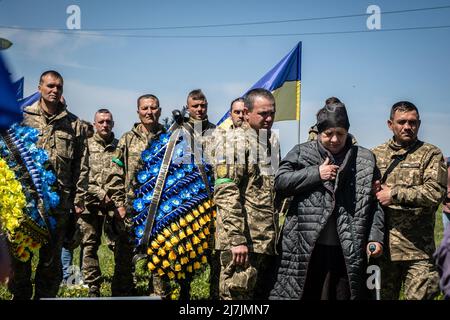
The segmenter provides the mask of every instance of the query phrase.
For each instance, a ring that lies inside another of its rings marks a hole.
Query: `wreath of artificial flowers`
[[[154,219],[150,240],[150,244],[147,249],[148,262],[147,266],[150,271],[160,276],[178,280],[186,279],[186,273],[192,273],[200,269],[202,265],[208,262],[204,251],[208,248],[211,235],[210,228],[214,222],[215,214],[213,201],[209,197],[201,175],[196,165],[183,163],[186,147],[186,140],[181,136],[177,141],[164,185],[158,209]],[[141,153],[144,168],[136,173],[137,184],[134,191],[136,197],[133,202],[135,245],[140,246],[143,238],[149,206],[152,200],[153,192],[160,170],[163,157],[171,134],[167,133],[152,141],[147,149]],[[212,176],[211,167],[204,163],[205,170],[209,184],[211,186]]]
[[[56,176],[49,168],[47,151],[36,147],[39,132],[35,128],[20,126],[16,124],[0,136],[0,218],[2,222],[2,226],[9,239],[13,253],[20,261],[27,261],[30,257],[30,253],[36,252],[42,245],[49,242],[51,238],[51,233],[55,227],[55,219],[51,216],[53,209],[58,206],[60,199],[56,191]]]

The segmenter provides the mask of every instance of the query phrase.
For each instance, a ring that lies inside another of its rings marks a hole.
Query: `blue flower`
[[[138,225],[135,229],[135,234],[137,238],[142,238],[143,234],[144,234],[144,229],[145,229],[143,225]]]
[[[133,208],[138,212],[142,211],[145,207],[145,203],[143,199],[139,198],[133,201]]]
[[[48,195],[50,208],[55,208],[59,205],[60,201],[60,199],[59,195],[55,192],[50,191],[49,193],[48,191]]]
[[[192,198],[191,197],[191,195],[188,189],[182,189],[180,193],[180,197],[184,200]]]
[[[183,166],[183,170],[188,173],[192,172],[194,168],[193,164],[186,164]]]
[[[137,174],[137,178],[138,180],[141,184],[147,181],[149,177],[149,175],[147,171],[141,171]]]
[[[143,199],[145,203],[150,203],[152,201],[153,195],[153,191],[146,193],[143,197]]]
[[[166,182],[166,186],[169,187],[173,185],[176,181],[176,179],[173,175],[169,175],[171,176],[167,177]]]
[[[150,161],[153,156],[153,155],[150,151],[150,150],[146,149],[148,150],[145,150],[141,153],[141,157],[144,162],[146,162]]]
[[[170,136],[169,134],[161,134],[160,136],[160,140],[162,144],[167,144],[169,142]]]
[[[171,200],[172,203],[174,207],[177,207],[181,205],[182,203],[182,201],[180,197],[176,196],[174,196]]]
[[[185,176],[185,172],[181,169],[177,169],[179,170],[176,170],[174,174],[176,179],[178,180],[183,178]]]
[[[194,183],[190,185],[189,188],[190,192],[195,195],[196,194],[198,193],[199,189],[198,185]]]
[[[160,209],[165,213],[169,213],[172,209],[172,205],[170,201],[165,201],[165,202],[161,204]]]
[[[158,165],[154,165],[150,167],[150,172],[152,175],[156,175],[158,174],[160,170],[160,166]]]
[[[44,178],[49,185],[53,185],[56,181],[56,177],[54,173],[50,170],[46,170],[45,172],[44,170]]]

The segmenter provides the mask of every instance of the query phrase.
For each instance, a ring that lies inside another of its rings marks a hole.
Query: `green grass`
[[[101,296],[106,297],[111,296],[111,283],[114,270],[114,260],[112,252],[108,248],[104,240],[98,252],[103,279],[101,287]],[[209,266],[203,271],[197,273],[191,285],[191,298],[194,300],[208,299],[209,295]],[[135,275],[137,292],[140,295],[149,295],[148,286],[148,272],[145,267],[145,264],[142,260],[136,267],[136,271]],[[61,287],[57,297],[88,297],[88,291],[86,288],[76,287],[69,288],[65,287]],[[443,230],[441,208],[436,212],[435,241],[438,247],[443,237]],[[11,294],[7,289],[5,285],[0,285],[0,300],[8,300],[12,298]],[[172,282],[172,292],[171,299],[178,299],[179,287],[175,282]],[[79,265],[79,247],[74,252],[74,265]],[[32,263],[33,275],[37,264],[37,257],[33,257]],[[436,299],[443,299],[443,295],[441,295]]]

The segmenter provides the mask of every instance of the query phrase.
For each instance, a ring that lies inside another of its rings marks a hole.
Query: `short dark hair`
[[[340,99],[336,97],[333,96],[328,98],[325,101],[325,105],[330,105],[340,103],[342,103]]]
[[[99,108],[101,109],[98,109],[94,115],[94,123],[95,121],[95,115],[99,113],[104,113],[111,114],[111,118],[113,118],[113,116],[109,109],[103,108]]]
[[[41,84],[43,82],[43,78],[48,75],[52,75],[54,77],[63,81],[63,78],[60,73],[54,70],[48,70],[44,72],[43,72],[40,77],[39,83]]]
[[[141,99],[153,99],[157,102],[158,108],[160,107],[160,103],[158,98],[155,95],[151,94],[143,94],[145,95],[141,95],[137,100],[137,108],[139,108],[139,103]]]
[[[230,112],[232,111],[232,107],[235,102],[243,102],[245,106],[245,99],[241,97],[240,97],[235,99],[231,102],[230,107]]]
[[[393,120],[395,112],[398,111],[403,112],[416,111],[419,120],[420,118],[419,112],[416,106],[412,103],[408,101],[399,101],[392,106],[390,115],[390,119]]]
[[[205,95],[201,89],[195,89],[190,92],[187,97],[187,104],[190,97],[191,98],[195,100],[205,100],[203,101],[207,102],[206,96]]]
[[[247,92],[244,97],[244,103],[249,112],[253,112],[253,106],[255,98],[259,97],[263,97],[271,101],[275,108],[275,99],[273,95],[270,91],[263,88],[256,88]]]

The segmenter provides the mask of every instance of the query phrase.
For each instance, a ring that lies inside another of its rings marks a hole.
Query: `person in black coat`
[[[275,188],[278,194],[285,197],[293,197],[285,221],[278,245],[278,260],[276,277],[269,299],[327,299],[331,300],[364,299],[368,298],[366,280],[367,256],[377,257],[382,254],[384,231],[384,213],[373,192],[373,183],[379,176],[374,156],[370,150],[352,144],[348,131],[350,125],[345,107],[342,103],[338,102],[323,107],[317,114],[318,139],[297,145],[288,153],[281,163],[275,179]]]

